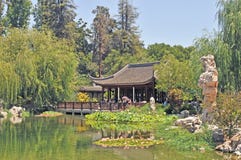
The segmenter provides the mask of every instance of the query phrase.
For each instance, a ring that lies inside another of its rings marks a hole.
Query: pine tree
[[[75,16],[76,18],[75,7],[73,3],[73,0],[38,0],[37,4],[35,7],[34,12],[35,28],[39,29],[46,29],[44,28],[50,29],[54,32],[57,37],[62,38],[68,38],[68,39],[72,38],[72,31],[75,27],[76,23],[74,22]]]
[[[121,53],[121,54],[125,53],[129,53],[134,54],[135,52],[135,46],[140,46],[141,44],[140,40],[139,42],[138,28],[135,23],[136,23],[136,19],[137,19],[139,15],[136,8],[131,5],[128,0],[120,0],[118,6],[118,15],[117,26],[118,30],[115,32],[114,36],[115,40],[120,40],[115,42],[115,46],[118,46]]]
[[[102,61],[105,55],[106,56],[109,46],[110,33],[112,30],[112,19],[110,18],[109,9],[105,7],[101,6],[97,6],[97,8],[91,12],[96,15],[93,21],[93,35],[94,41],[93,39],[94,50],[94,54],[96,55],[99,67],[99,77],[101,77],[103,69],[102,62]]]

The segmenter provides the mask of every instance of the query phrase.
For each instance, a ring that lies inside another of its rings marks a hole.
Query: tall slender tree
[[[120,0],[118,6],[118,16],[117,25],[118,29],[115,33],[115,39],[120,41],[115,42],[116,46],[118,46],[120,51],[122,54],[127,52],[133,54],[134,54],[135,50],[134,51],[134,46],[142,44],[139,42],[138,28],[135,23],[136,23],[136,19],[137,19],[139,15],[136,8],[131,5],[128,0]]]
[[[29,24],[30,19],[31,9],[32,5],[31,0],[6,0],[7,4],[6,21],[6,25],[9,27],[23,28],[27,28]]]
[[[1,0],[0,1],[0,22],[2,19],[4,7],[4,3],[3,2],[5,1]]]
[[[128,0],[120,0],[118,6],[118,10],[119,16],[118,14],[119,19],[118,22],[120,29],[131,33],[136,33],[138,27],[135,26],[136,20],[137,19],[139,15],[136,8],[131,5]]]
[[[71,38],[72,33],[71,33],[75,26],[75,24],[74,20],[76,16],[75,10],[75,6],[73,2],[73,0],[38,0],[37,4],[35,7],[34,12],[35,28],[39,29],[43,29],[46,28],[50,29],[54,32],[57,37],[62,38]]]
[[[4,3],[3,2],[5,1],[1,0],[0,1],[0,35],[1,35],[4,29],[3,26],[3,15],[4,7]]]
[[[218,6],[219,6],[218,16],[218,20],[221,31],[222,40],[227,44],[230,50],[230,54],[229,55],[231,60],[230,67],[230,72],[232,72],[233,73],[234,85],[235,90],[237,91],[241,90],[241,40],[240,42],[241,34],[241,29],[240,25],[241,19],[241,0],[219,0]]]
[[[110,18],[109,9],[105,7],[101,6],[97,6],[97,8],[91,12],[96,15],[93,21],[93,26],[94,50],[94,54],[96,55],[99,67],[99,77],[103,76],[102,75],[103,67],[102,61],[104,57],[107,53],[109,45],[110,32],[112,31],[112,19]]]

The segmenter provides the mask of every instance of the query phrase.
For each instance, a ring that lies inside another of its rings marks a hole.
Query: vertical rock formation
[[[204,97],[203,101],[203,105],[204,109],[203,112],[203,116],[202,120],[205,122],[211,122],[212,120],[212,114],[213,110],[216,106],[217,87],[218,85],[218,73],[216,68],[216,64],[214,60],[214,56],[209,54],[209,55],[201,57],[200,59],[203,65],[204,71],[199,77],[198,86],[202,88],[202,93]]]

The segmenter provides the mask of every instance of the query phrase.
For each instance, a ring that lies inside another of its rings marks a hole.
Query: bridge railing
[[[58,102],[57,109],[60,110],[88,110],[92,111],[103,110],[107,110],[111,111],[122,110],[126,109],[127,106],[126,105],[122,103],[104,102],[60,102],[59,104]],[[145,104],[146,103],[134,103],[130,105],[139,106],[141,106]]]

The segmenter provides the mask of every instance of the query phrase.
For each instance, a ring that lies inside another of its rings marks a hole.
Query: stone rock
[[[216,150],[224,152],[235,153],[237,155],[241,155],[241,132],[236,133],[231,139],[230,139],[226,141],[222,144],[217,146],[216,149]]]
[[[226,153],[230,153],[234,151],[234,150],[231,146],[231,140],[229,140],[223,143],[224,144],[219,145],[215,148],[216,150],[221,151]]]
[[[150,109],[151,107],[152,111],[155,111],[156,109],[155,104],[155,100],[152,96],[150,99]]]
[[[13,115],[11,116],[17,117],[21,117],[22,115],[22,113],[24,109],[22,107],[18,107],[14,106],[8,111]]]
[[[212,114],[213,110],[216,106],[217,89],[218,83],[218,73],[216,68],[216,64],[214,60],[214,56],[209,54],[209,55],[201,57],[200,59],[203,65],[204,71],[200,76],[199,78],[198,85],[201,89],[202,87],[202,93],[204,97],[203,104],[205,108],[205,114],[203,114],[202,120],[205,122],[211,122],[212,120]]]
[[[187,129],[189,132],[194,133],[195,131],[200,129],[201,127],[202,122],[199,117],[195,116],[196,117],[189,117],[182,119],[178,119],[175,123],[176,126],[182,126],[182,127]]]
[[[241,144],[237,145],[237,146],[234,153],[239,156],[241,155]]]
[[[0,114],[0,118],[7,118],[8,113],[3,111],[1,111]]]
[[[180,112],[180,118],[185,118],[189,117],[189,111],[188,110],[184,110]]]
[[[218,143],[219,144],[224,142],[224,134],[222,129],[219,129],[217,128],[213,130],[212,134],[212,138],[214,143]]]

